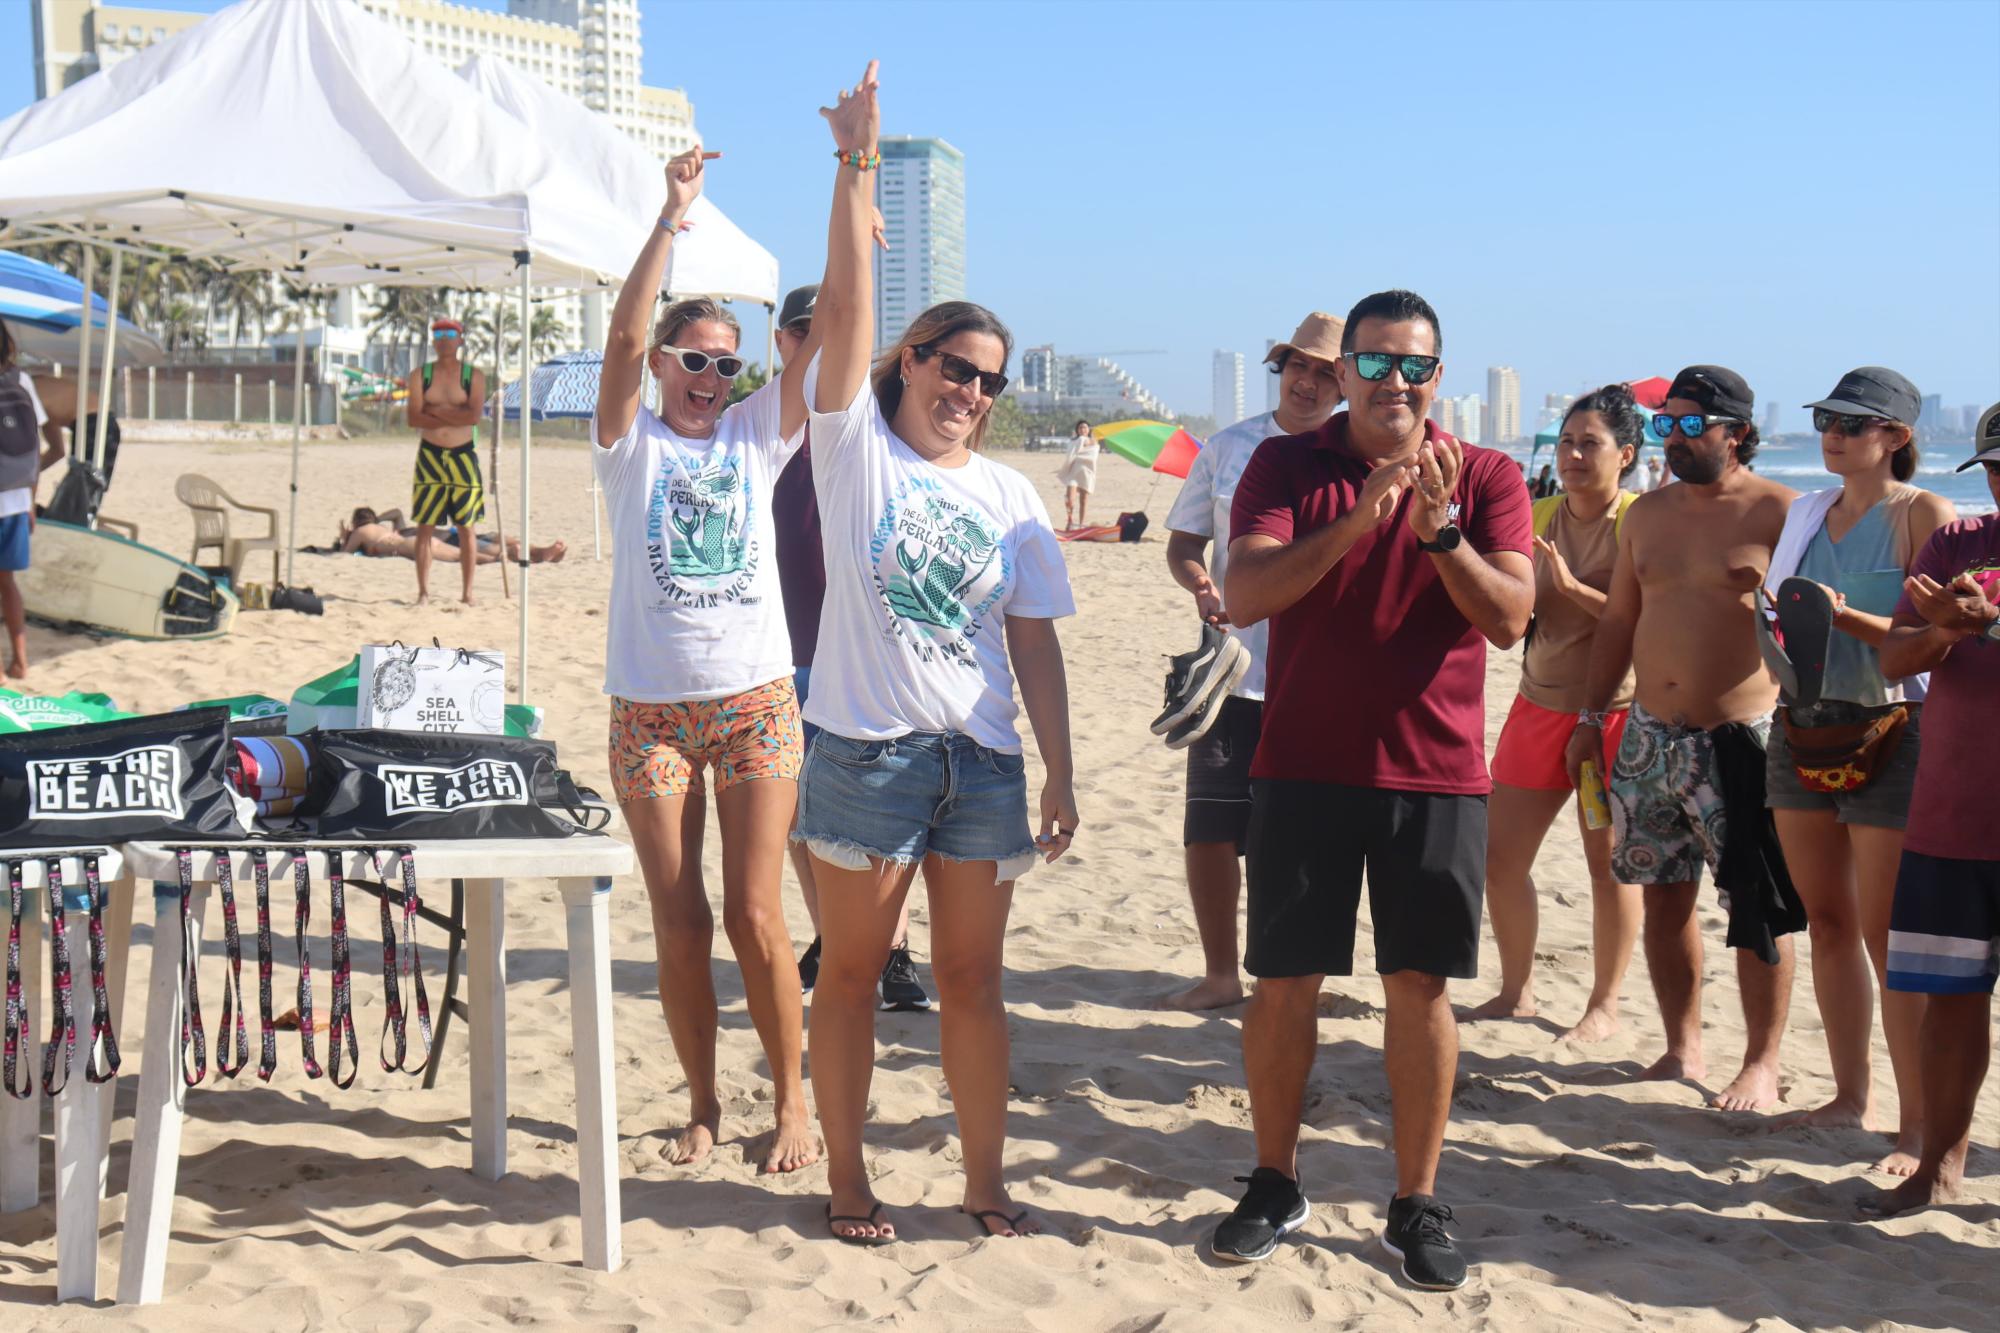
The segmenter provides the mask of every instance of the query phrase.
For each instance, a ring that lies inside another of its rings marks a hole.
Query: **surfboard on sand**
[[[76,625],[103,633],[142,639],[200,639],[220,636],[230,631],[239,605],[234,594],[196,566],[113,533],[42,519],[33,530],[31,567],[16,576],[29,615],[58,625]]]

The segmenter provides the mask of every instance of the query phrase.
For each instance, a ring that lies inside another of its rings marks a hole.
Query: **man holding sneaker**
[[[1415,293],[1389,290],[1362,299],[1343,326],[1338,385],[1350,406],[1312,433],[1265,441],[1242,476],[1234,500],[1225,602],[1239,626],[1272,620],[1265,725],[1251,771],[1254,798],[1248,836],[1248,970],[1259,982],[1244,1021],[1244,1056],[1258,1160],[1245,1195],[1211,1240],[1218,1259],[1259,1261],[1310,1217],[1296,1162],[1300,1119],[1316,1048],[1317,999],[1324,976],[1350,974],[1363,872],[1367,873],[1377,970],[1386,992],[1385,1061],[1392,1105],[1396,1181],[1381,1240],[1411,1285],[1438,1291],[1462,1286],[1467,1268],[1445,1228],[1453,1214],[1434,1194],[1457,1058],[1456,1024],[1447,999],[1447,978],[1475,976],[1483,883],[1489,779],[1483,753],[1485,645],[1512,646],[1525,634],[1534,602],[1530,501],[1519,470],[1504,453],[1461,444],[1426,420],[1442,364],[1437,314]]]
[[[1324,424],[1341,402],[1336,380],[1342,321],[1315,311],[1300,324],[1291,341],[1272,346],[1265,361],[1279,381],[1278,407],[1218,431],[1200,451],[1167,518],[1169,571],[1193,596],[1203,628],[1198,648],[1175,657],[1168,677],[1166,706],[1152,728],[1173,748],[1188,749],[1184,839],[1187,881],[1204,954],[1205,974],[1198,983],[1160,999],[1161,1008],[1204,1010],[1235,1004],[1244,997],[1238,969],[1237,914],[1241,887],[1237,858],[1243,854],[1250,815],[1250,763],[1260,735],[1265,679],[1266,625],[1232,627],[1220,588],[1227,569],[1230,511],[1239,480],[1257,447],[1270,436],[1310,434]]]

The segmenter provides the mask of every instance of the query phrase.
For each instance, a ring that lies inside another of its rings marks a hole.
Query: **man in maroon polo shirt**
[[[1247,1192],[1211,1242],[1219,1259],[1261,1260],[1310,1215],[1296,1169],[1300,1114],[1316,1047],[1317,995],[1326,974],[1349,975],[1364,869],[1388,1009],[1385,1038],[1397,1180],[1381,1239],[1413,1286],[1446,1291],[1464,1283],[1467,1267],[1444,1228],[1453,1216],[1433,1193],[1457,1060],[1456,1028],[1445,979],[1475,976],[1486,839],[1483,683],[1487,642],[1508,648],[1525,634],[1533,603],[1530,502],[1520,471],[1504,453],[1461,444],[1426,420],[1441,365],[1441,333],[1432,307],[1407,290],[1366,296],[1347,316],[1338,379],[1349,408],[1310,434],[1273,438],[1259,447],[1236,490],[1225,601],[1238,625],[1271,620],[1265,723],[1252,771],[1246,970],[1260,980],[1244,1021],[1244,1053],[1258,1159]]]

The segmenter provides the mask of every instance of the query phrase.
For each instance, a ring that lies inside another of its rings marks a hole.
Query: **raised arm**
[[[823,412],[842,412],[853,402],[868,374],[874,334],[872,315],[872,269],[869,251],[875,171],[854,166],[848,155],[860,153],[865,161],[875,158],[878,148],[880,118],[877,97],[879,62],[870,60],[861,82],[853,90],[840,93],[837,107],[819,109],[829,124],[837,151],[844,155],[838,167],[829,221],[826,269],[813,317],[814,330],[822,342],[814,408]]]
[[[595,435],[598,446],[611,447],[630,430],[640,404],[651,319],[674,238],[702,188],[705,162],[721,157],[697,145],[669,161],[666,168],[666,202],[617,297],[607,330],[597,406]]]

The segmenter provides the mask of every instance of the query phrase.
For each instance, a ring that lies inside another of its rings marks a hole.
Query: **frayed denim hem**
[[[790,836],[791,843],[804,845],[812,855],[834,867],[854,871],[867,871],[877,862],[905,867],[914,863],[917,858],[900,855],[890,855],[850,840],[810,836],[794,831]],[[1033,847],[1004,858],[982,857],[959,857],[931,851],[942,860],[960,864],[994,860],[996,866],[996,883],[1019,880],[1039,861],[1039,853]]]

